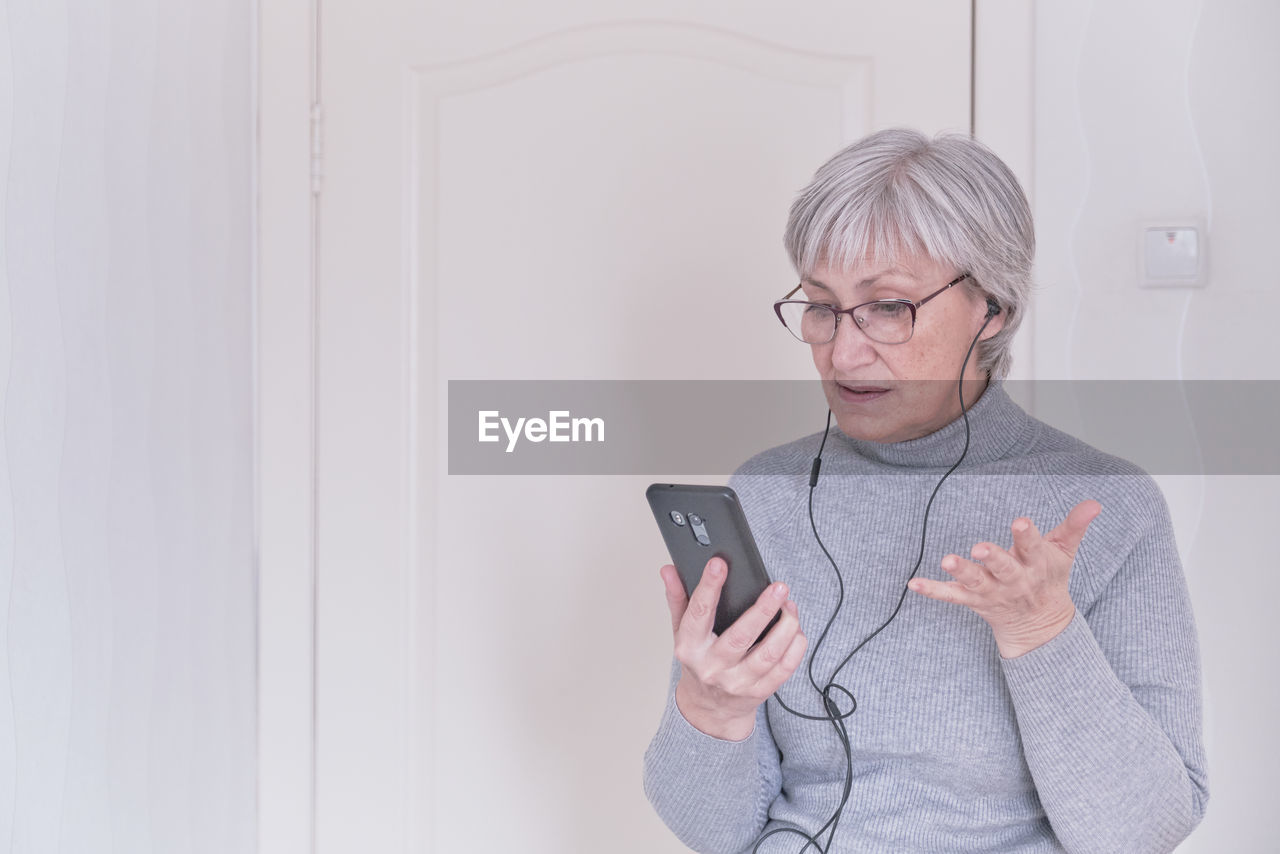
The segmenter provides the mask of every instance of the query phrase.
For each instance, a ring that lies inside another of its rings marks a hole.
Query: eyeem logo
[[[519,418],[513,423],[496,410],[483,410],[478,412],[478,441],[482,443],[500,442],[499,428],[506,434],[507,442],[506,453],[512,453],[521,436],[531,442],[604,442],[604,422],[602,418],[573,418],[568,410],[550,411],[546,420],[539,418]]]

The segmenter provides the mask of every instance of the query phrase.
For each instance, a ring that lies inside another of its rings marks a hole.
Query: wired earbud
[[[825,640],[843,606],[845,587],[839,567],[818,534],[813,512],[813,495],[819,479],[822,455],[830,430],[833,412],[829,409],[822,439],[809,476],[808,511],[811,528],[815,539],[835,573],[838,589],[836,605],[809,655],[807,675],[811,685],[821,698],[825,715],[812,715],[793,710],[776,691],[770,698],[790,714],[805,720],[826,721],[832,725],[845,754],[846,773],[841,800],[834,814],[813,835],[794,827],[778,827],[759,837],[752,849],[753,854],[768,837],[781,833],[795,833],[807,841],[798,854],[805,854],[812,845],[821,854],[829,854],[839,821],[851,795],[853,778],[852,747],[846,720],[857,710],[857,699],[850,690],[837,683],[837,677],[853,656],[882,631],[896,618],[904,603],[909,588],[904,584],[896,607],[883,623],[855,646],[838,664],[823,687],[814,675],[814,663]],[[959,458],[936,484],[925,508],[918,556],[907,582],[914,578],[922,565],[925,549],[929,513],[941,485],[963,462],[969,449],[971,433],[963,390],[964,373],[971,355],[987,325],[1003,309],[993,298],[987,297],[986,319],[971,343],[961,366],[957,389],[965,428],[964,448]],[[834,698],[837,693],[847,699],[848,711],[841,709]],[[825,848],[817,837],[829,831]],[[768,703],[766,699],[765,712],[768,717]]]

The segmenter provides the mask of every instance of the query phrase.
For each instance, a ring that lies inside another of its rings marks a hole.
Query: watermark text
[[[604,419],[597,417],[573,417],[568,410],[550,410],[546,419],[538,417],[519,417],[513,422],[496,410],[479,410],[478,415],[478,441],[482,443],[494,443],[503,441],[499,431],[505,435],[507,443],[505,453],[512,453],[522,437],[529,442],[604,442]]]

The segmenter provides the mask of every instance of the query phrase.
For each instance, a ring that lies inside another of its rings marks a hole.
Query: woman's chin
[[[881,443],[892,443],[902,441],[909,437],[897,433],[891,428],[875,425],[869,425],[862,421],[852,422],[848,420],[837,420],[838,424],[842,433],[852,439],[863,441]]]
[[[851,439],[887,444],[912,440],[928,435],[943,425],[930,425],[905,417],[907,412],[905,407],[898,405],[884,411],[869,412],[860,407],[837,406],[832,406],[834,419],[842,432]]]
[[[889,418],[882,414],[871,414],[863,412],[852,412],[841,406],[832,406],[834,419],[842,433],[852,439],[883,443],[900,441],[899,435],[902,431],[902,425],[894,423],[894,419]]]

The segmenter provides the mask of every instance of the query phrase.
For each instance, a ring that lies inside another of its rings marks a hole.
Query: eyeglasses
[[[782,299],[774,303],[774,309],[780,321],[798,340],[811,345],[825,344],[834,339],[841,314],[849,315],[861,330],[873,341],[886,344],[906,343],[912,337],[918,308],[952,287],[970,277],[969,273],[964,273],[916,303],[906,299],[883,299],[862,304],[843,310],[827,305],[789,298],[801,289],[799,284]]]

